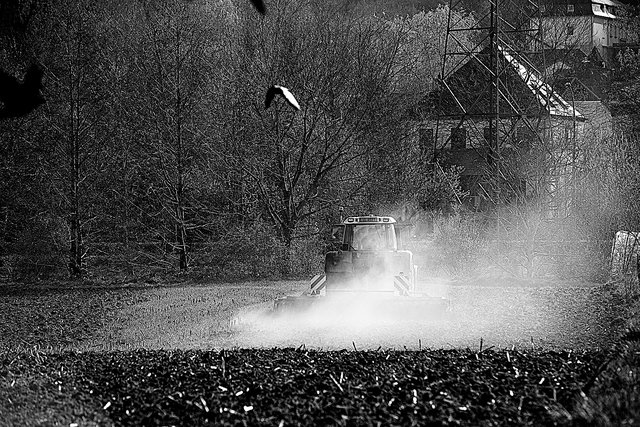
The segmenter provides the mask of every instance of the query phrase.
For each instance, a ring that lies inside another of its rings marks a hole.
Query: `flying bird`
[[[265,101],[265,109],[269,108],[276,94],[283,96],[286,101],[293,107],[298,110],[302,109],[291,92],[286,88],[282,86],[276,85],[272,85],[267,91]]]
[[[255,8],[260,14],[265,15],[266,13],[266,7],[263,1],[264,0],[250,0],[252,4]]]
[[[0,101],[4,104],[4,108],[0,109],[0,118],[19,117],[26,115],[43,103],[44,99],[40,92],[42,85],[42,71],[36,64],[32,64],[26,72],[22,84],[12,75],[0,69]]]

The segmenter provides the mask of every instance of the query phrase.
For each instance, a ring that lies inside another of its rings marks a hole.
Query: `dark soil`
[[[60,287],[0,286],[0,350],[59,350],[89,338],[102,329],[104,324],[108,324],[116,311],[127,305],[136,304],[144,299],[145,295],[132,289],[123,288],[119,289]]]
[[[606,357],[604,352],[544,352],[447,350],[370,352],[350,351],[324,352],[289,349],[247,350],[229,351],[144,351],[101,353],[16,354],[0,356],[0,416],[6,425],[92,425],[234,425],[531,425],[574,424],[583,419],[575,409],[581,389],[593,376]]]
[[[615,425],[637,423],[640,384],[637,365],[640,349],[616,340],[625,321],[624,301],[604,287],[562,288],[539,288],[504,299],[510,290],[478,288],[471,297],[460,287],[451,291],[468,316],[458,320],[455,327],[471,333],[467,339],[474,344],[439,350],[423,341],[428,350],[416,351],[374,350],[324,351],[289,348],[217,350],[140,350],[121,352],[70,352],[63,349],[95,335],[120,307],[139,302],[144,294],[125,287],[118,289],[80,289],[32,288],[0,288],[0,426],[71,425],[263,425]],[[532,331],[546,330],[549,342],[528,342]],[[523,342],[512,346],[514,336]],[[533,323],[522,323],[523,319],[533,319]]]

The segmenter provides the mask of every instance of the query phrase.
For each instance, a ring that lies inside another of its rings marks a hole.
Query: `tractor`
[[[438,315],[449,310],[449,301],[444,298],[430,296],[416,291],[417,271],[411,251],[400,249],[401,237],[401,227],[393,217],[368,215],[348,217],[333,228],[332,241],[334,248],[325,254],[324,274],[318,274],[311,280],[308,291],[300,295],[280,298],[274,301],[274,313],[300,312],[327,301],[349,301],[343,305],[345,311],[349,311],[351,306],[364,301],[376,311],[420,318]]]

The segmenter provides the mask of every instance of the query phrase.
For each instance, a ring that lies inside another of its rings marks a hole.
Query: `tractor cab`
[[[334,229],[332,240],[337,243],[336,250],[329,251],[325,257],[326,292],[352,290],[357,289],[361,291],[377,291],[386,290],[390,292],[396,292],[398,287],[394,285],[395,278],[401,276],[406,278],[407,286],[402,282],[400,293],[406,293],[413,286],[415,275],[412,252],[405,250],[399,250],[396,221],[393,217],[375,215],[348,217]]]
[[[350,250],[364,251],[393,251],[397,250],[397,240],[394,226],[395,220],[388,217],[353,217],[347,218],[344,224],[343,250]]]
[[[396,220],[390,217],[370,216],[364,216],[362,217],[347,217],[341,224],[334,226],[332,237],[332,242],[342,251],[398,251],[398,241],[395,226]]]

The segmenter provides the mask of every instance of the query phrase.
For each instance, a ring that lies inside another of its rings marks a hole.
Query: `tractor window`
[[[345,226],[341,224],[339,225],[334,225],[330,236],[327,242],[326,248],[326,251],[336,251],[340,249],[343,243],[345,231]]]
[[[397,246],[395,232],[392,224],[365,224],[361,225],[353,225],[353,247],[357,250],[396,250]]]
[[[341,243],[343,240],[344,236],[344,232],[345,226],[341,224],[340,225],[336,225],[332,227],[331,241],[334,242]]]

